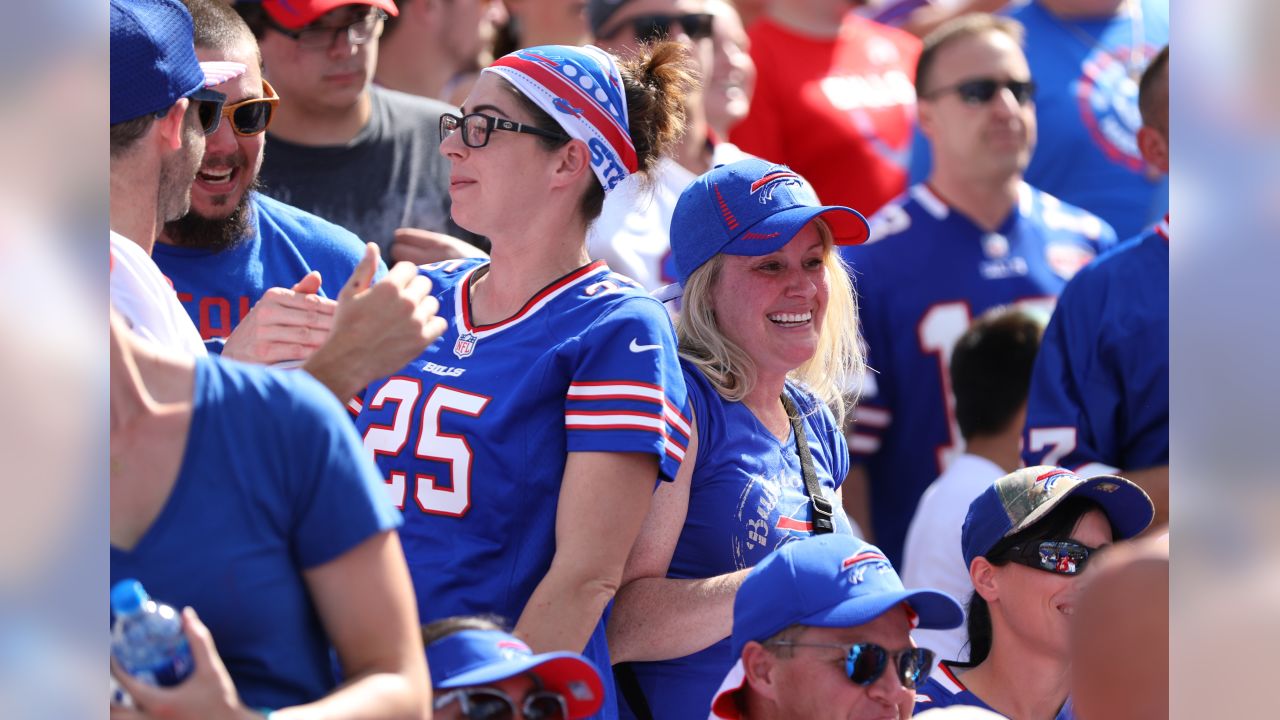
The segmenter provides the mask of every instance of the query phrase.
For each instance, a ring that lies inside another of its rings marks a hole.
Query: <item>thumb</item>
[[[367,243],[365,254],[360,263],[353,271],[348,281],[340,293],[339,300],[364,291],[370,286],[375,275],[380,254],[379,247],[374,243]]]
[[[317,271],[313,270],[296,283],[291,289],[296,293],[305,294],[316,294],[321,287],[322,279],[321,274]]]
[[[198,617],[195,610],[190,607],[185,607],[182,612],[184,633],[188,641],[197,672],[203,669],[207,671],[221,664],[221,659],[217,652],[212,635],[208,629]]]

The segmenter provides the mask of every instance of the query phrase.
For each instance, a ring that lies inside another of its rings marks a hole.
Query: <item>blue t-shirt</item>
[[[921,494],[963,448],[949,385],[949,365],[952,349],[973,319],[993,306],[1017,303],[1042,311],[1046,319],[1067,280],[1116,240],[1112,229],[1100,219],[1023,183],[1019,191],[1019,202],[996,232],[987,232],[950,207],[926,185],[917,185],[871,218],[872,241],[840,250],[853,271],[870,371],[865,377],[850,443],[855,462],[866,462],[870,485],[871,515],[877,544],[892,562],[900,563],[905,534]]]
[[[708,578],[755,566],[780,545],[812,535],[812,508],[805,488],[793,432],[786,442],[779,442],[743,403],[725,401],[695,365],[681,361],[700,438],[687,514],[667,575],[671,578],[686,579]],[[630,663],[654,718],[704,720],[716,690],[735,661],[728,636],[704,650],[682,658],[656,662]],[[813,459],[816,478],[835,507],[836,532],[850,534],[852,530],[834,495],[847,474],[849,462],[846,442],[830,410],[802,387],[789,383],[785,389],[804,418],[804,430]],[[623,717],[631,716],[624,704]]]
[[[660,477],[673,479],[689,439],[688,400],[676,353],[674,331],[664,308],[631,280],[612,272],[599,260],[550,283],[511,318],[486,326],[470,321],[470,280],[488,269],[486,260],[468,259],[423,266],[448,327],[444,335],[398,373],[369,385],[356,421],[367,451],[375,457],[395,503],[404,510],[405,524],[401,534],[424,623],[452,615],[494,613],[514,623],[554,558],[557,505],[568,452],[638,452],[658,457]],[[584,652],[601,668],[611,667],[601,621]],[[609,673],[605,673],[608,712],[615,707]]]
[[[1143,235],[1127,241],[1080,273],[1063,292],[1043,340],[1032,377],[1023,456],[1028,465],[1052,464],[1097,474],[1169,464],[1169,244],[1167,219]]]
[[[1149,174],[1137,146],[1136,133],[1142,124],[1138,104],[1138,78],[1149,62],[1169,40],[1168,0],[1138,0],[1138,12],[1100,20],[1059,20],[1033,0],[1009,14],[1025,26],[1025,54],[1038,90],[1035,94],[1038,141],[1023,179],[1035,187],[1100,216],[1113,226],[1119,237],[1132,237],[1168,211],[1168,178]],[[930,175],[931,151],[928,141],[917,129],[911,153],[910,183],[921,182]]]
[[[160,513],[132,550],[110,547],[110,582],[132,577],[140,580],[154,599],[178,607],[192,605],[210,630],[240,696],[248,706],[277,708],[315,701],[335,688],[327,638],[301,573],[334,560],[376,534],[399,526],[400,518],[386,498],[378,472],[361,451],[359,439],[335,397],[305,372],[276,370],[212,358],[196,359],[193,414],[178,477]]]
[[[224,341],[269,288],[277,287],[290,288],[312,270],[320,271],[322,279],[321,296],[335,300],[364,254],[364,244],[351,232],[307,212],[255,192],[251,196],[252,231],[233,247],[221,252],[157,243],[152,255],[160,269],[172,282],[179,298],[212,352],[220,352]],[[378,277],[386,272],[386,265],[380,262]]]
[[[939,663],[939,668],[923,683],[917,687],[913,715],[917,715],[927,710],[958,705],[973,706],[992,712],[996,712],[960,682],[953,669],[966,667],[962,664],[945,662]],[[1075,720],[1071,702],[1069,697],[1055,717],[1055,720]]]

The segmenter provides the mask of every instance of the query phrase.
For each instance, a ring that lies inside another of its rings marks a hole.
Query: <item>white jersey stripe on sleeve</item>
[[[851,433],[847,437],[849,449],[854,452],[864,454],[872,454],[878,451],[880,447],[880,440],[875,437],[860,433]]]
[[[570,384],[567,396],[569,400],[639,399],[662,402],[665,398],[663,391],[660,387],[651,384],[620,381],[608,382],[575,382]]]

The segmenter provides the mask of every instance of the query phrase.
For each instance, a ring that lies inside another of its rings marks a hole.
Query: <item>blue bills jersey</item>
[[[321,296],[335,299],[364,254],[364,244],[349,231],[302,210],[255,192],[250,195],[251,230],[238,244],[221,252],[157,243],[153,252],[153,259],[173,285],[184,308],[191,317],[211,352],[221,352],[222,344],[268,289],[276,287],[290,288],[312,270],[320,271],[322,277]],[[378,277],[385,273],[385,265],[380,263]]]
[[[698,449],[686,519],[668,571],[668,577],[683,579],[708,578],[755,566],[779,546],[812,535],[813,511],[805,488],[793,432],[786,442],[779,442],[743,403],[725,401],[696,366],[682,361],[699,437]],[[658,662],[630,663],[655,719],[704,720],[719,685],[735,662],[727,636],[707,649],[682,658]],[[845,439],[829,409],[801,387],[788,383],[786,391],[804,417],[803,423],[818,482],[835,509],[836,533],[852,534],[852,530],[834,495],[847,474],[849,460]]]
[[[1046,318],[1067,280],[1116,239],[1106,222],[1023,183],[1014,210],[995,232],[987,232],[950,207],[925,184],[916,185],[871,218],[871,242],[840,249],[854,274],[870,371],[865,377],[849,446],[856,462],[865,462],[870,482],[871,517],[877,544],[894,563],[900,563],[905,534],[920,495],[962,450],[964,444],[955,421],[948,367],[953,347],[975,317],[994,306],[1017,303],[1041,310]]]
[[[405,515],[401,536],[424,623],[453,615],[495,613],[514,623],[549,567],[555,550],[556,512],[568,452],[639,452],[659,457],[661,478],[673,479],[690,437],[687,393],[678,362],[673,328],[663,306],[599,260],[559,279],[539,292],[514,316],[496,324],[478,325],[470,319],[469,287],[473,277],[487,270],[487,261],[468,259],[425,265],[420,271],[431,279],[449,330],[400,372],[368,386],[356,424],[386,480],[389,494]],[[611,667],[601,622],[584,652],[601,668]],[[611,689],[605,707],[616,706]]]
[[[955,668],[965,668],[963,664],[942,662],[926,681],[916,688],[916,702],[912,715],[917,715],[931,709],[955,706],[973,706],[992,712],[997,712],[984,702],[964,685],[957,677]],[[1055,720],[1075,720],[1071,702],[1069,698],[1055,716]]]
[[[1165,465],[1169,463],[1169,254],[1167,218],[1148,232],[1124,243],[1087,268],[1067,285],[1045,334],[1032,377],[1023,454],[1027,464],[1051,464],[1070,468],[1086,476]]]

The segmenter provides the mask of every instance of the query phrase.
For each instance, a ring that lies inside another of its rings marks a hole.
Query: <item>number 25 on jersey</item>
[[[459,390],[439,384],[429,392],[422,406],[417,424],[418,436],[412,457],[446,464],[449,469],[449,483],[443,486],[435,475],[423,473],[413,473],[414,500],[423,512],[456,517],[464,517],[470,506],[470,485],[472,461],[472,451],[464,436],[440,432],[441,417],[446,412],[478,417],[491,398]],[[422,393],[422,381],[414,378],[392,377],[377,392],[368,405],[369,410],[379,410],[394,402],[396,408],[391,427],[372,424],[365,433],[364,446],[376,461],[378,456],[401,457],[410,439],[417,402]],[[408,472],[392,470],[386,481],[391,499],[402,511],[406,503]]]

